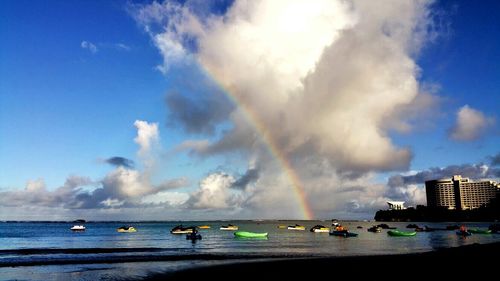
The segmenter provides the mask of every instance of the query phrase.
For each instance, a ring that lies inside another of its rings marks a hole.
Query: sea
[[[331,236],[327,233],[313,233],[308,230],[315,225],[331,226],[331,221],[259,220],[255,221],[194,221],[170,222],[85,222],[86,232],[73,232],[69,229],[76,223],[70,222],[0,222],[0,280],[127,280],[141,278],[153,273],[174,271],[196,267],[270,259],[278,259],[298,257],[319,257],[377,255],[415,253],[450,247],[454,247],[476,243],[484,244],[500,241],[500,234],[477,234],[467,237],[458,236],[455,231],[418,232],[415,237],[393,237],[388,235],[385,229],[380,233],[367,232],[368,227],[380,223],[371,221],[339,221],[352,232],[359,233],[357,237],[347,238]],[[177,225],[190,226],[210,225],[211,229],[201,230],[202,240],[187,240],[185,235],[171,234],[170,230]],[[268,239],[247,239],[235,238],[233,231],[221,231],[220,226],[228,224],[238,225],[240,231],[268,232]],[[457,223],[450,222],[446,223],[412,222],[422,227],[443,228]],[[306,226],[306,231],[296,231],[278,228],[279,225],[294,225],[297,224]],[[129,224],[138,230],[134,233],[117,233],[116,228]],[[465,223],[468,228],[487,229],[491,223]],[[393,222],[387,224],[400,230],[407,230],[408,222]]]

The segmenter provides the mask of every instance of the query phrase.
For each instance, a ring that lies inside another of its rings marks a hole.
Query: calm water
[[[212,228],[207,230],[199,230],[204,238],[193,243],[182,235],[171,235],[169,230],[180,223],[175,222],[139,223],[130,223],[139,231],[135,233],[119,233],[115,230],[124,223],[108,223],[104,222],[86,223],[87,230],[83,232],[71,232],[69,229],[74,223],[0,223],[0,279],[51,280],[113,280],[119,277],[141,277],[150,272],[176,270],[183,268],[271,257],[306,256],[338,256],[395,254],[427,251],[438,248],[451,247],[475,243],[488,243],[500,241],[500,234],[474,235],[465,239],[458,236],[452,231],[419,232],[416,237],[389,237],[384,229],[381,233],[367,232],[367,228],[377,222],[341,222],[352,231],[358,233],[359,237],[347,238],[331,236],[326,233],[312,233],[307,230],[318,223],[329,227],[331,221],[234,221],[232,222],[183,222],[184,226],[208,224]],[[220,231],[218,227],[228,223],[238,225],[240,230],[270,233],[267,240],[235,239],[232,231]],[[10,262],[42,262],[57,261],[56,265],[9,267]],[[297,223],[307,226],[306,231],[293,231],[277,228],[278,225],[287,225]],[[111,263],[106,264],[97,262],[103,260],[124,261],[128,259],[144,259],[144,262]],[[422,226],[441,228],[454,223],[417,223]],[[487,228],[490,223],[468,223],[469,228]],[[408,223],[388,223],[392,226],[405,230]],[[158,261],[151,262],[152,257]]]

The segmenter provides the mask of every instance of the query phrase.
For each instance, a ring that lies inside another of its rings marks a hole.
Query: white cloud
[[[104,189],[109,189],[114,192],[119,193],[114,195],[120,198],[132,198],[141,196],[146,194],[150,192],[151,186],[144,181],[146,181],[142,176],[140,172],[136,170],[130,169],[120,166],[107,175],[102,181]]]
[[[180,206],[185,203],[189,199],[189,195],[187,193],[183,192],[174,192],[164,191],[166,192],[161,192],[151,195],[143,197],[142,202],[146,204],[164,204],[166,203],[173,206]]]
[[[336,163],[339,168],[371,170],[407,169],[411,156],[409,149],[395,147],[387,133],[387,124],[394,124],[402,130],[410,130],[398,108],[410,105],[420,96],[417,78],[419,70],[411,56],[425,40],[422,30],[427,22],[427,2],[412,2],[390,1],[377,5],[365,2],[321,1],[236,1],[224,17],[211,17],[204,24],[186,8],[167,1],[160,7],[157,3],[144,9],[155,9],[149,21],[161,19],[165,24],[164,31],[152,35],[166,62],[170,61],[170,52],[183,53],[190,51],[185,38],[194,38],[198,47],[193,54],[202,65],[256,116],[254,121],[262,123],[274,140],[280,140],[280,149],[292,153],[308,146],[311,151]],[[242,113],[236,109],[230,118],[236,127],[210,147],[215,151],[225,149],[247,149],[253,134],[245,119],[237,116]],[[167,20],[158,16],[163,11]],[[229,139],[233,145],[225,145]],[[433,99],[427,99],[427,106]]]
[[[495,122],[494,118],[486,116],[481,112],[468,106],[469,105],[465,105],[457,111],[457,118],[454,127],[450,129],[449,135],[451,139],[461,141],[471,141],[479,139]]]
[[[122,201],[121,201],[117,199],[113,199],[109,198],[105,200],[100,202],[103,206],[112,208],[116,208],[121,206],[126,202]]]
[[[158,123],[148,123],[147,121],[137,120],[134,123],[134,125],[137,129],[137,136],[134,140],[139,146],[138,154],[142,157],[147,156],[150,152],[152,148],[159,140]]]
[[[297,210],[297,200],[290,191],[293,187],[288,178],[271,158],[258,132],[248,123],[257,123],[285,156],[304,183],[304,188],[314,209],[321,212],[344,209],[346,203],[364,210],[381,203],[385,192],[383,185],[373,184],[373,173],[379,171],[404,170],[408,168],[412,155],[408,148],[396,146],[390,138],[389,130],[411,132],[414,119],[420,109],[435,105],[438,101],[418,80],[420,73],[415,57],[428,39],[433,40],[431,1],[401,1],[397,0],[377,1],[257,1],[235,1],[225,14],[199,18],[190,8],[171,1],[143,6],[136,11],[136,18],[150,35],[163,57],[163,72],[177,63],[196,61],[243,106],[234,109],[227,117],[234,127],[222,132],[222,136],[211,143],[186,141],[179,148],[189,148],[203,155],[217,154],[233,151],[243,152],[260,165],[259,180],[246,191],[241,206],[268,215],[277,213],[301,215],[290,210]],[[202,187],[196,196],[199,206],[218,208],[228,206],[226,189],[212,186],[226,186],[219,182]],[[214,203],[208,200],[210,194],[216,194]],[[276,202],[280,202],[280,211],[276,210]],[[247,120],[248,111],[253,120]],[[155,30],[157,23],[163,27]]]
[[[39,209],[50,213],[49,209],[56,210],[71,210],[68,214],[78,213],[82,210],[123,209],[143,208],[154,204],[156,208],[171,209],[173,205],[180,205],[186,201],[189,196],[187,193],[174,192],[171,190],[187,186],[190,182],[185,178],[179,178],[166,180],[157,184],[152,182],[153,171],[151,169],[154,163],[148,163],[154,159],[149,157],[152,148],[159,139],[158,123],[150,123],[143,121],[137,121],[133,124],[137,127],[137,136],[135,140],[139,145],[139,155],[144,156],[145,166],[143,170],[134,169],[131,165],[122,165],[132,160],[121,157],[113,157],[109,162],[114,164],[115,168],[102,179],[97,181],[93,181],[87,177],[73,176],[68,177],[64,185],[49,191],[42,179],[28,181],[24,190],[9,190],[0,192],[0,209],[15,209],[17,214],[29,218],[29,212],[25,213],[26,209]],[[33,213],[32,218],[38,219],[37,215]]]
[[[98,50],[97,46],[92,43],[88,41],[82,41],[81,44],[81,48],[86,49],[88,49],[91,53],[95,54]]]
[[[46,186],[44,180],[40,178],[36,180],[29,180],[26,185],[25,189],[26,191],[31,193],[42,192],[46,190]]]
[[[209,175],[200,182],[200,187],[196,192],[192,194],[188,204],[190,207],[200,209],[222,209],[234,207],[234,197],[230,188],[235,181],[235,180],[232,176],[225,173],[214,173]]]

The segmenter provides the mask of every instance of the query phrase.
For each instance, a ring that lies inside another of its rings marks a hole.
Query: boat
[[[278,227],[276,228],[281,229],[285,229],[288,227],[285,225],[278,225]]]
[[[427,232],[431,232],[439,230],[445,230],[447,229],[438,228],[434,228],[426,226],[424,226],[424,231]]]
[[[220,227],[220,230],[224,230],[231,231],[238,230],[238,226],[237,226],[230,224],[226,225],[228,226],[224,226],[224,225]]]
[[[303,231],[305,230],[305,226],[300,225],[296,224],[294,225],[290,225],[286,228],[289,230],[296,230]]]
[[[330,229],[329,228],[322,225],[317,225],[313,227],[310,230],[310,232],[321,233],[328,233]]]
[[[137,230],[132,226],[124,226],[117,228],[117,232],[124,233],[128,233],[137,232]]]
[[[186,240],[201,240],[202,238],[202,236],[200,234],[193,232],[194,233],[186,234]]]
[[[85,231],[86,229],[86,227],[82,225],[73,225],[75,226],[71,227],[71,230],[74,231]]]
[[[350,232],[347,230],[335,230],[330,232],[329,233],[329,234],[334,236],[349,237],[355,237],[359,235],[356,233]]]
[[[250,232],[246,231],[238,231],[234,232],[235,237],[242,238],[267,238],[268,234],[267,232],[263,233]]]
[[[199,229],[208,229],[212,228],[208,225],[201,225],[203,226],[198,226]]]
[[[189,227],[184,227],[181,225],[179,225],[175,227],[170,231],[170,233],[175,234],[189,234],[194,232],[196,228],[196,227],[193,226]]]
[[[473,234],[469,231],[457,231],[456,234],[460,236],[470,236]]]
[[[368,227],[367,231],[376,233],[380,233],[382,230],[382,228],[378,226],[373,226],[369,228]]]
[[[469,229],[469,232],[473,234],[491,234],[492,232],[492,231],[488,229],[489,230],[479,229]]]
[[[388,225],[384,223],[385,224],[380,224],[376,226],[383,228],[381,229],[396,229],[396,227],[391,227]]]
[[[386,233],[391,236],[404,237],[414,236],[418,233],[415,231],[406,231],[394,230],[390,230]]]

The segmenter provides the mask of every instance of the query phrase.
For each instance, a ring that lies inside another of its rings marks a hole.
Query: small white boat
[[[73,225],[75,226],[71,227],[71,230],[74,231],[85,231],[86,227],[85,229],[85,226],[81,225]]]

